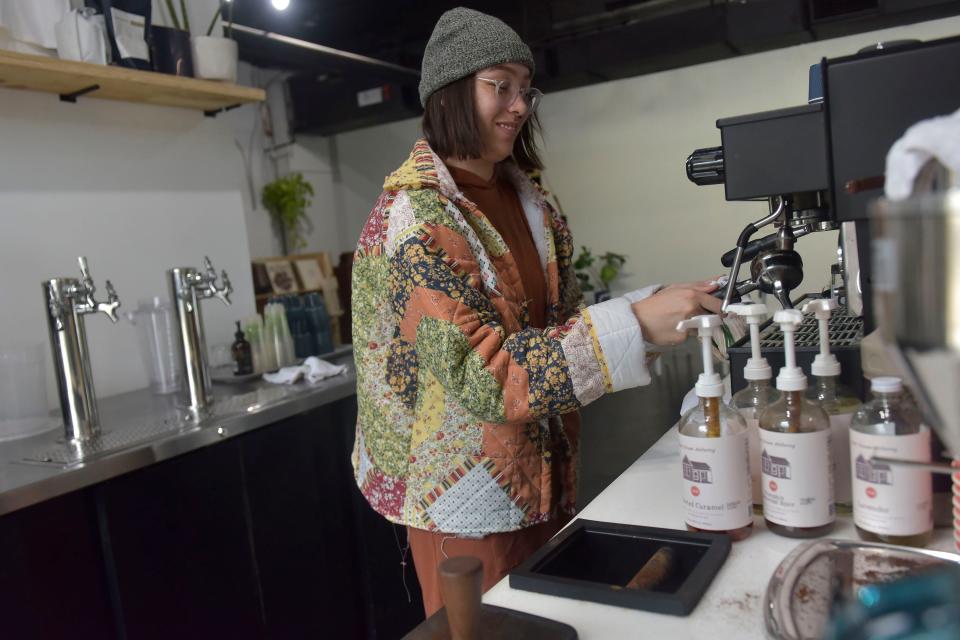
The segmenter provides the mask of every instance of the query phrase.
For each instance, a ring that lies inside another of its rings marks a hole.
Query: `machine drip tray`
[[[509,575],[511,588],[611,605],[681,616],[688,615],[695,607],[729,554],[731,541],[727,535],[694,532],[602,522],[580,519],[573,523]],[[649,588],[634,588],[626,586],[655,554],[664,547],[669,548],[672,555],[671,567],[657,584]]]

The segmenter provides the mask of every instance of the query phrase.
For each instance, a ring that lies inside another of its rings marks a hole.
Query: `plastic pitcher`
[[[180,386],[180,373],[177,356],[176,325],[171,304],[158,296],[148,300],[139,300],[137,310],[126,314],[127,319],[137,328],[141,356],[150,378],[151,389],[157,394],[165,394],[177,391]]]
[[[60,423],[50,414],[47,402],[46,364],[51,356],[43,343],[21,347],[0,347],[0,441],[24,437],[45,431],[55,427]]]

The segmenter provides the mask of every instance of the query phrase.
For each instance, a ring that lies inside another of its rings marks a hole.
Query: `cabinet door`
[[[0,517],[0,635],[6,638],[76,639],[81,638],[111,639],[118,637],[111,614],[108,582],[97,532],[96,510],[88,492],[76,492]]]
[[[372,640],[391,640],[403,636],[424,620],[423,603],[412,555],[406,545],[406,529],[389,521],[372,509],[357,487],[349,459],[354,443],[357,412],[356,398],[352,397],[340,404],[340,430],[344,455],[340,461],[349,480],[343,495],[350,501],[356,535],[354,542],[361,565],[368,637]]]
[[[247,511],[243,488],[241,455],[237,442],[225,442],[147,468],[113,480],[96,488],[106,517],[105,544],[113,553],[108,560],[116,574],[123,626],[128,640],[139,640],[195,637],[243,639],[264,637],[262,607],[256,578],[255,561],[249,537]]]
[[[361,638],[365,636],[361,586],[354,544],[355,534],[350,513],[348,459],[343,452],[344,445],[339,424],[339,406],[334,403],[263,428],[241,439],[246,484],[268,632],[271,638]]]

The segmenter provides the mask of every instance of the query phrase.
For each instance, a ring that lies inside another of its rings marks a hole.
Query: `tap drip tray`
[[[61,439],[49,447],[35,451],[26,455],[22,462],[60,467],[71,467],[155,441],[169,436],[199,429],[200,425],[185,415],[181,417],[170,417],[117,430],[105,430],[87,442],[79,443],[69,443]]]
[[[667,614],[685,616],[693,610],[729,554],[731,541],[727,535],[691,532],[577,519],[509,575],[510,587],[551,595]]]

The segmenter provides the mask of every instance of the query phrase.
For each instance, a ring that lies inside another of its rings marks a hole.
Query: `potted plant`
[[[152,24],[150,30],[150,45],[153,68],[157,71],[174,75],[190,77],[194,75],[189,19],[187,14],[185,0],[180,0],[180,13],[178,13],[173,0],[164,0],[170,27]]]
[[[233,11],[233,3],[225,0],[220,0],[205,35],[193,37],[193,52],[194,68],[196,77],[205,79],[235,82],[237,77],[238,47],[237,42],[232,39]],[[214,36],[213,33],[217,20],[222,17],[227,22],[227,36]]]
[[[589,248],[581,245],[581,249],[574,262],[574,268],[582,293],[593,291],[595,302],[601,302],[610,298],[610,284],[615,280],[626,260],[626,255],[608,252],[598,257],[594,256]]]
[[[309,229],[309,221],[305,211],[310,205],[314,191],[312,185],[304,179],[301,173],[293,173],[265,185],[262,192],[261,202],[270,215],[278,230],[284,255],[305,247],[306,243],[304,236]]]

